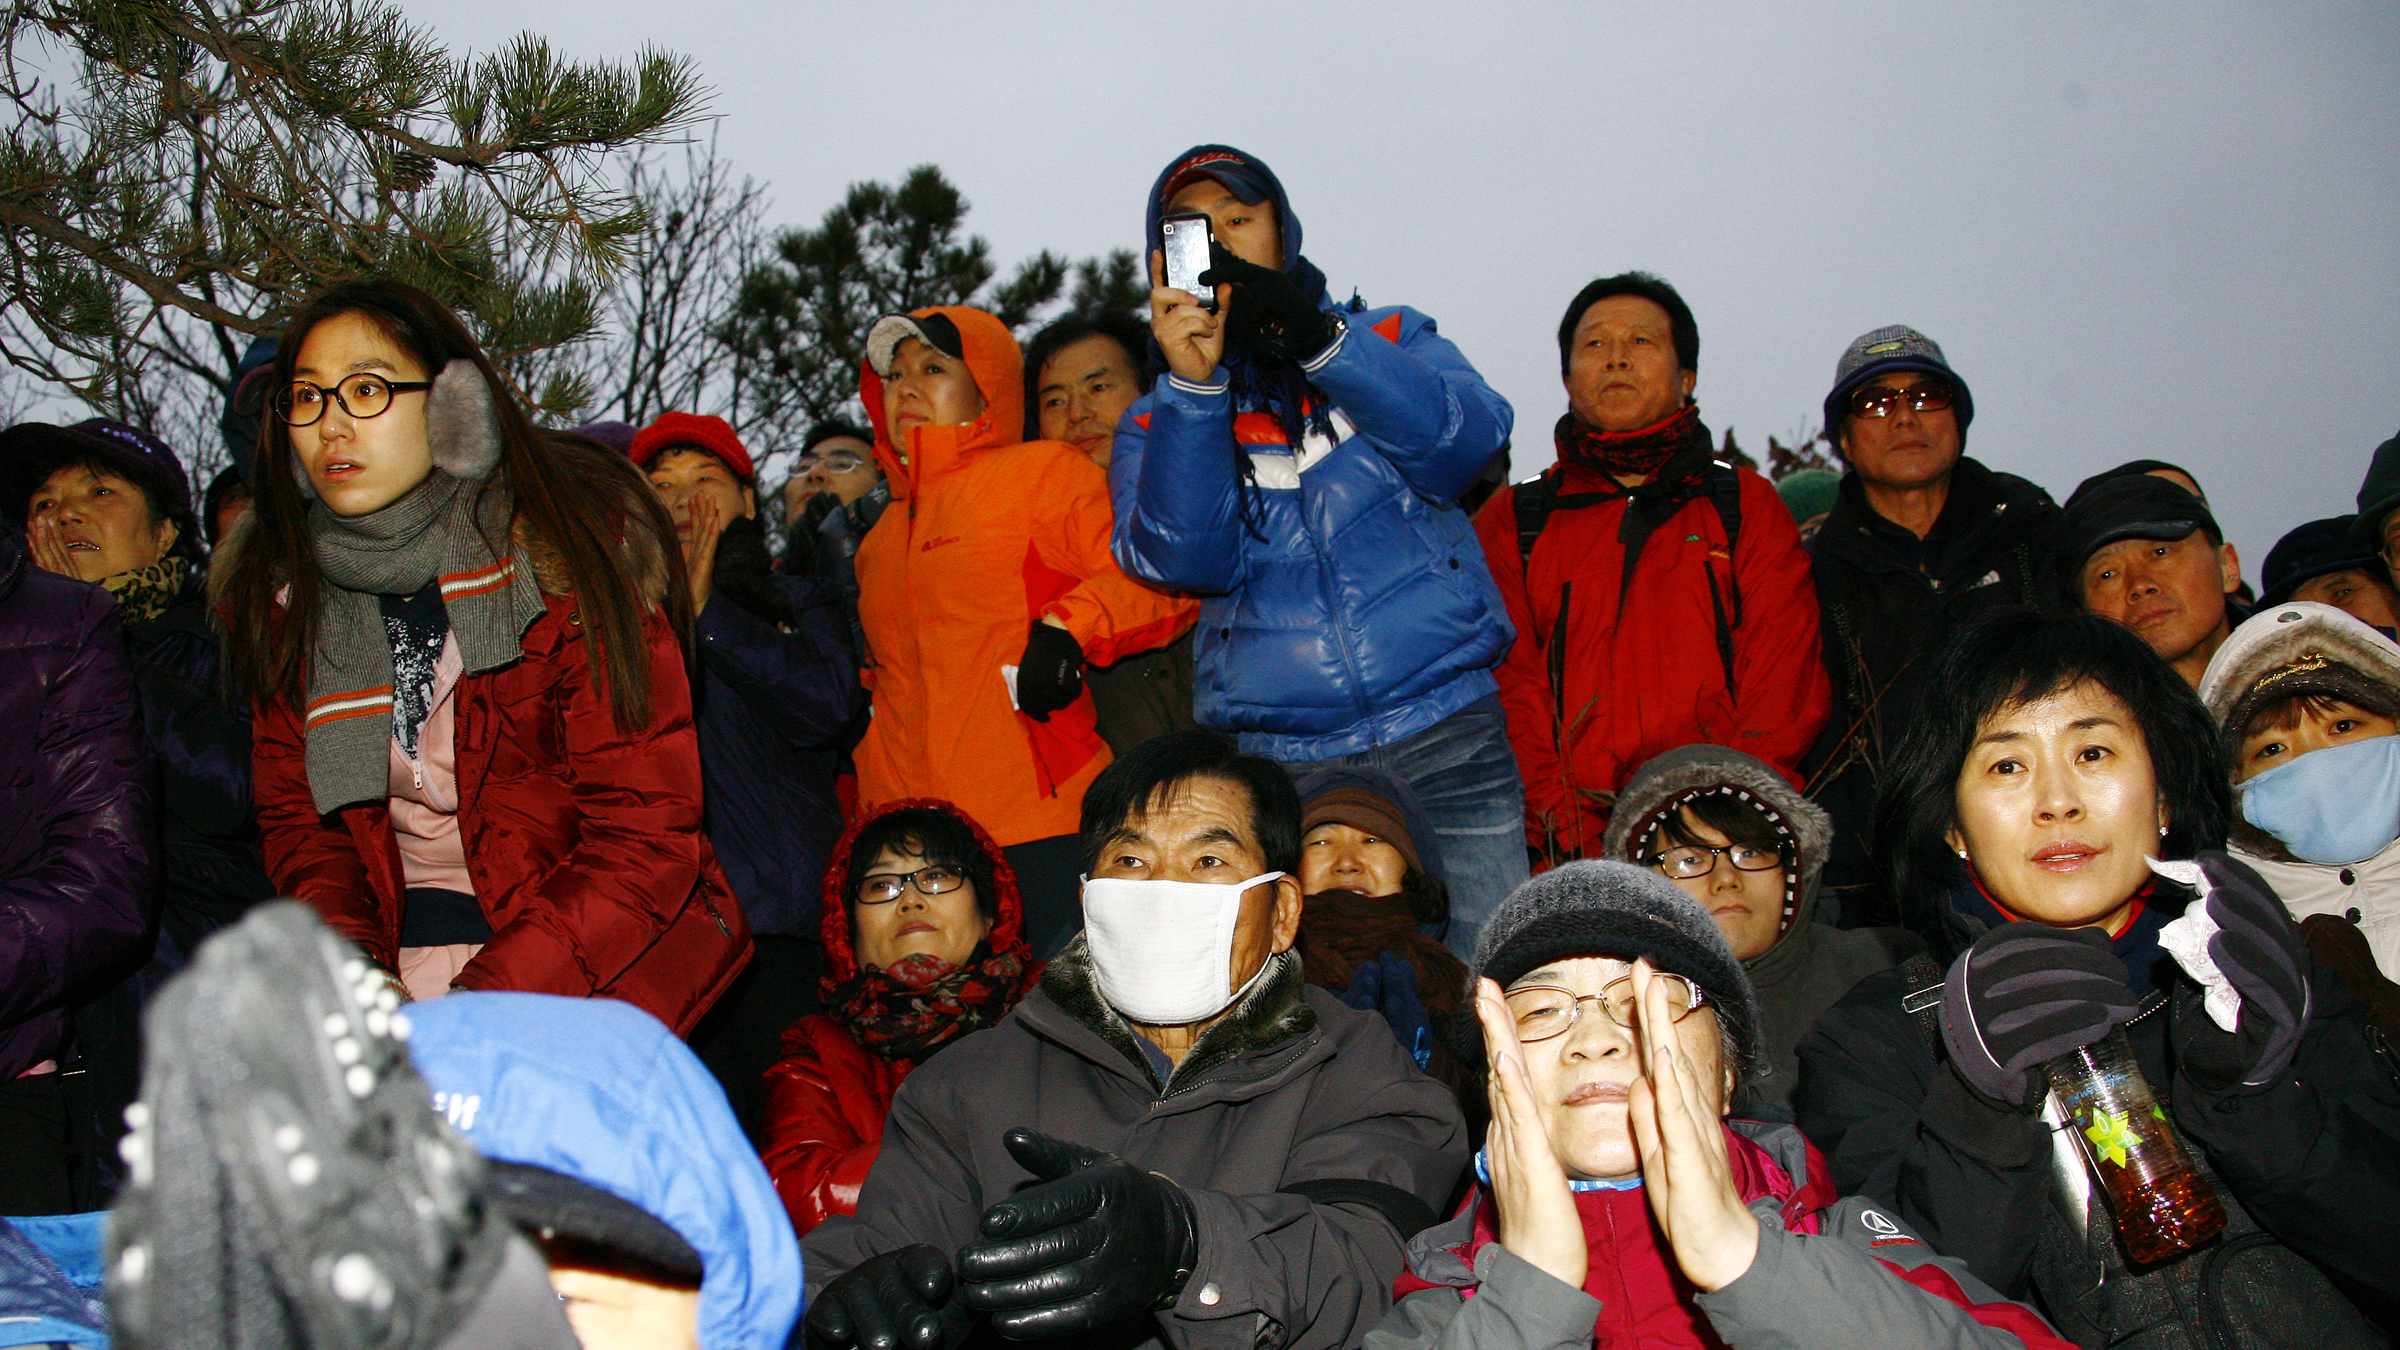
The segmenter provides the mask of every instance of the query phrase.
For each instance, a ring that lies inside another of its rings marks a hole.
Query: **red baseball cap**
[[[693,448],[709,454],[723,461],[746,486],[755,486],[756,472],[751,457],[728,422],[717,416],[672,411],[664,413],[634,436],[628,455],[637,466],[645,468],[663,451],[673,448]]]

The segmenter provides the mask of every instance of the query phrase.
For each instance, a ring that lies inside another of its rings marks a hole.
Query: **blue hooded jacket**
[[[1242,749],[1286,761],[1316,761],[1398,741],[1498,692],[1492,671],[1515,637],[1467,515],[1455,505],[1509,438],[1514,412],[1424,314],[1404,307],[1339,309],[1325,301],[1323,275],[1301,255],[1301,228],[1275,175],[1256,159],[1226,146],[1202,145],[1176,157],[1149,193],[1145,238],[1155,242],[1163,199],[1193,177],[1217,178],[1244,200],[1272,199],[1280,229],[1287,276],[1344,320],[1332,345],[1303,365],[1312,387],[1333,405],[1333,437],[1309,436],[1297,455],[1273,413],[1236,404],[1226,369],[1205,385],[1166,375],[1118,424],[1110,469],[1116,560],[1130,575],[1204,597],[1196,639],[1196,720],[1238,734]]]
[[[703,1259],[697,1334],[703,1350],[781,1350],[793,1341],[801,1307],[802,1257],[788,1216],[717,1084],[695,1055],[663,1023],[625,1002],[512,992],[461,992],[409,1006],[411,1059],[433,1090],[435,1106],[488,1158],[546,1168],[629,1201],[675,1230]]]

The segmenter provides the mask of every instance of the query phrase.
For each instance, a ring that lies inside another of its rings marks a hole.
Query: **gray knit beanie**
[[[1505,900],[1479,937],[1469,981],[1488,976],[1503,987],[1551,960],[1577,957],[1648,958],[1656,969],[1688,977],[1700,986],[1729,1036],[1739,1077],[1745,1082],[1766,1074],[1756,1000],[1750,981],[1715,921],[1691,898],[1655,870],[1620,861],[1571,861],[1528,881]]]

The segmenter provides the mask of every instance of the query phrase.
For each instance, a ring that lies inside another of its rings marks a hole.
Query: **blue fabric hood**
[[[1284,271],[1311,302],[1322,306],[1326,292],[1325,275],[1302,255],[1303,230],[1278,177],[1262,161],[1230,146],[1203,143],[1175,157],[1157,178],[1147,199],[1142,258],[1158,247],[1159,229],[1166,200],[1193,178],[1210,178],[1223,183],[1247,204],[1270,201],[1276,213]]]
[[[702,1256],[704,1271],[698,1308],[699,1341],[704,1350],[781,1350],[792,1337],[801,1308],[802,1258],[790,1221],[761,1163],[748,1145],[720,1088],[690,1049],[656,1018],[622,1001],[504,992],[462,992],[409,1006],[411,1055],[449,1121],[487,1157],[546,1168],[627,1200],[667,1224]]]

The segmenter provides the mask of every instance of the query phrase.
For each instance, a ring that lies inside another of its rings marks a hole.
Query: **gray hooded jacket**
[[[1782,775],[1755,758],[1726,747],[1702,744],[1683,747],[1652,758],[1637,771],[1618,794],[1605,843],[1606,856],[1635,862],[1666,815],[1693,797],[1726,788],[1736,789],[1779,826],[1794,847],[1796,865],[1787,879],[1787,906],[1781,936],[1768,950],[1743,962],[1756,994],[1769,1073],[1744,1086],[1734,1112],[1789,1121],[1789,1102],[1798,1071],[1797,1045],[1816,1019],[1864,977],[1897,964],[1918,947],[1914,937],[1899,929],[1840,930],[1814,921],[1821,874],[1832,847],[1832,824],[1826,812],[1791,788]]]

